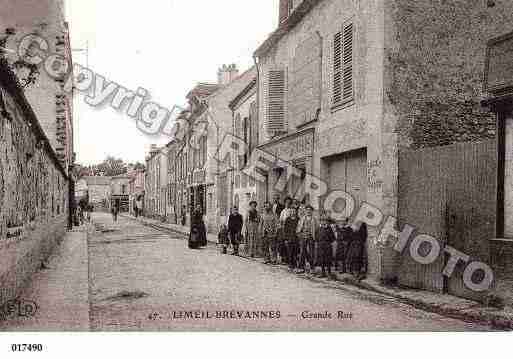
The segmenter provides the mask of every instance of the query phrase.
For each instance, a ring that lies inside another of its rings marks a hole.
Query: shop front
[[[313,158],[314,152],[314,138],[315,128],[310,128],[295,133],[291,135],[277,139],[259,147],[260,150],[265,152],[270,155],[274,159],[273,163],[269,166],[269,170],[262,173],[265,179],[264,183],[258,185],[257,196],[260,201],[272,201],[274,195],[279,194],[282,201],[288,196],[296,199],[305,204],[309,202],[308,197],[302,187],[306,175],[312,173]]]

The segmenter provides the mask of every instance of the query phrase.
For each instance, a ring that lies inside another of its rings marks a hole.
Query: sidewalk
[[[55,253],[49,258],[45,268],[34,274],[31,283],[20,295],[20,299],[35,302],[37,306],[37,311],[34,317],[10,319],[0,323],[0,331],[89,331],[89,300],[88,267],[87,228],[84,226],[67,233],[61,244],[55,249]]]
[[[344,284],[346,290],[355,290],[362,289],[390,297],[394,298],[402,303],[407,304],[419,309],[439,314],[444,316],[467,321],[490,325],[497,329],[513,330],[513,307],[507,306],[503,309],[491,307],[472,301],[446,294],[435,293],[426,291],[386,286],[372,279],[357,280],[353,276],[336,273],[336,280]],[[157,229],[169,231],[177,233],[188,237],[189,227],[167,223],[142,217],[138,217],[137,221]],[[301,275],[308,279],[321,282],[328,281],[312,275]],[[217,236],[212,234],[207,234],[208,242],[217,243]],[[261,258],[249,258],[247,259],[264,263]],[[135,217],[124,215],[126,217],[136,220]],[[289,269],[285,266],[280,266],[285,271]]]

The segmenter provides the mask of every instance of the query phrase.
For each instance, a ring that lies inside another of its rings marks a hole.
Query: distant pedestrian
[[[300,260],[300,266],[301,272],[305,273],[306,267],[306,261],[309,265],[309,271],[315,268],[315,245],[318,225],[317,221],[313,216],[313,206],[308,205],[305,210],[305,216],[299,220],[298,226],[296,232],[298,236],[299,240]]]
[[[228,232],[231,244],[233,248],[233,255],[239,255],[239,248],[244,221],[242,216],[238,211],[238,207],[234,206],[231,211],[228,222]]]
[[[113,204],[111,208],[111,212],[113,217],[113,221],[116,222],[117,222],[118,216],[118,212],[119,212],[118,208],[116,204]]]
[[[297,269],[298,265],[298,261],[299,247],[298,238],[296,233],[297,225],[298,227],[299,218],[297,215],[297,210],[294,208],[290,215],[285,221],[283,228],[283,235],[285,239],[285,244],[287,248],[288,259],[288,263],[290,271]]]
[[[259,233],[261,218],[257,210],[257,201],[250,201],[250,207],[245,223],[245,235],[248,246],[248,255],[253,258],[257,256],[258,247],[260,240]]]
[[[260,231],[262,236],[263,248],[264,256],[265,260],[265,264],[277,264],[278,234],[279,221],[278,218],[273,211],[270,203],[266,203],[264,206],[264,213],[262,214],[261,229]]]
[[[182,205],[181,218],[181,225],[184,226],[186,225],[187,211],[185,204],[183,207]]]
[[[320,225],[318,229],[318,252],[319,264],[321,267],[321,276],[326,278],[326,270],[329,277],[331,277],[332,255],[332,245],[336,240],[334,231],[331,226],[330,218],[329,218],[327,213],[323,213],[321,216]]]

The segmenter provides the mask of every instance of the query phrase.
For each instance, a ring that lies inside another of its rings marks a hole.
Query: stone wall
[[[495,117],[480,105],[480,101],[487,95],[483,93],[483,78],[485,70],[485,60],[487,41],[513,31],[513,2],[506,0],[494,0],[495,6],[489,8],[487,1],[477,0],[425,1],[395,0],[389,2],[386,11],[389,24],[386,34],[386,111],[391,116],[397,116],[397,130],[400,146],[416,148],[446,145],[453,143],[495,138]]]
[[[68,207],[68,180],[65,173],[20,88],[16,85],[13,74],[7,70],[4,62],[2,61],[0,79],[0,288],[0,304],[6,300],[13,298],[42,263],[50,254],[55,246],[63,237],[66,230]]]

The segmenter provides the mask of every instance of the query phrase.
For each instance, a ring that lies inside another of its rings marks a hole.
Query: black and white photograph
[[[149,0],[0,0],[0,338],[8,343],[0,349],[10,354],[47,351],[44,340],[12,341],[6,334],[41,333],[122,334],[127,342],[138,342],[130,333],[317,333],[506,333],[513,330],[513,0]],[[230,348],[230,339],[216,338],[213,345]]]

